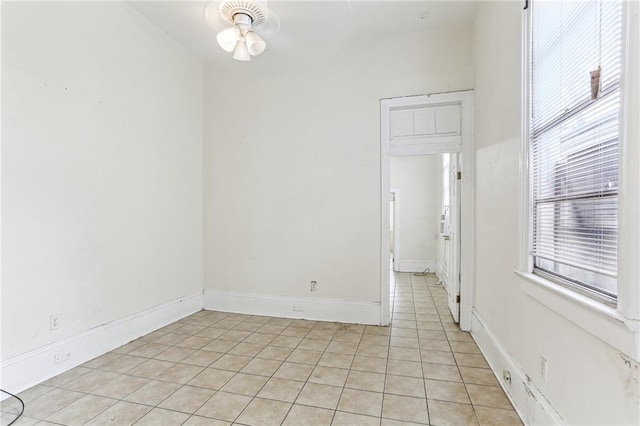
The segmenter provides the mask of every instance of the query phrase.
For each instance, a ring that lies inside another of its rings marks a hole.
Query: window
[[[533,258],[533,273],[610,300],[617,299],[618,195],[618,171],[621,110],[622,44],[623,37],[622,0],[605,1],[533,1],[531,5],[530,42],[530,253]]]

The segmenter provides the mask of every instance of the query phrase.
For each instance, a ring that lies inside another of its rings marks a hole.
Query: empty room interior
[[[632,0],[540,1],[361,1],[189,0],[185,1],[1,1],[1,245],[0,424],[115,425],[562,425],[640,425],[640,2]]]

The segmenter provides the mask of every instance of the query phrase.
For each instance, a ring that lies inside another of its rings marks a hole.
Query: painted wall
[[[522,4],[518,2],[479,2],[475,31],[475,75],[476,213],[476,284],[474,300],[474,335],[500,375],[502,368],[516,368],[514,384],[505,386],[526,422],[532,424],[548,422],[552,417],[570,424],[640,424],[640,395],[638,385],[638,363],[629,358],[630,354],[607,343],[597,336],[600,324],[605,324],[628,341],[633,341],[633,335],[622,322],[614,325],[590,315],[569,319],[571,312],[550,309],[552,302],[567,303],[569,310],[578,309],[573,302],[564,302],[555,295],[549,294],[545,303],[535,296],[538,286],[516,276],[513,271],[518,269],[520,177],[519,172],[521,117],[521,22]],[[541,356],[548,360],[548,375],[546,381],[541,374]],[[535,392],[526,394],[519,391],[523,384]],[[637,253],[626,252],[628,256],[637,258]],[[547,411],[541,414],[540,407]]]
[[[442,190],[442,162],[441,155],[423,155],[425,156],[391,157],[390,162],[390,186],[399,190],[400,194],[396,210],[399,216],[397,221],[400,240],[399,244],[400,248],[396,250],[395,257],[396,266],[400,266],[400,271],[413,272],[421,272],[428,267],[434,272],[438,254],[438,244]]]
[[[473,80],[472,27],[456,27],[371,39],[350,41],[332,53],[313,60],[289,61],[290,66],[270,69],[257,59],[248,66],[232,61],[206,67],[205,75],[205,290],[298,297],[380,302],[380,98],[470,89]],[[318,281],[318,292],[309,293],[311,279]]]
[[[202,64],[124,3],[104,2],[34,3],[24,2],[2,4],[2,359],[4,360],[202,289]],[[60,328],[50,332],[50,315],[60,316]]]

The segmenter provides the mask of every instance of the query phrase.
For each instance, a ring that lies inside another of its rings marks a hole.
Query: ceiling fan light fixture
[[[251,61],[251,56],[246,43],[245,39],[241,37],[238,41],[233,52],[233,59],[241,61]]]
[[[231,27],[217,34],[216,38],[218,43],[222,49],[228,52],[233,52],[236,45],[240,36],[240,30],[235,27]]]
[[[253,31],[249,31],[245,34],[245,38],[248,50],[251,55],[254,56],[260,55],[266,49],[266,44],[262,38],[257,34]]]

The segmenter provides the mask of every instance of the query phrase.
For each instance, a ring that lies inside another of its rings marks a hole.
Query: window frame
[[[520,208],[519,223],[520,237],[518,266],[513,272],[522,279],[518,282],[524,293],[604,341],[630,355],[640,361],[640,345],[636,344],[636,335],[640,333],[640,282],[637,278],[640,272],[640,242],[640,221],[636,213],[640,204],[637,188],[640,184],[640,173],[634,171],[633,155],[640,154],[640,148],[628,142],[628,135],[640,135],[640,124],[633,124],[631,117],[640,117],[640,102],[633,100],[633,96],[640,93],[640,82],[630,82],[631,69],[640,72],[640,54],[631,50],[640,48],[640,30],[634,28],[640,19],[640,3],[623,1],[622,66],[620,88],[622,114],[620,120],[619,191],[618,214],[619,229],[618,252],[618,298],[613,301],[606,301],[571,286],[566,286],[546,277],[533,273],[534,261],[530,251],[532,236],[530,224],[531,216],[530,189],[530,63],[531,59],[530,42],[531,11],[526,7],[522,13],[521,38],[521,105]]]

